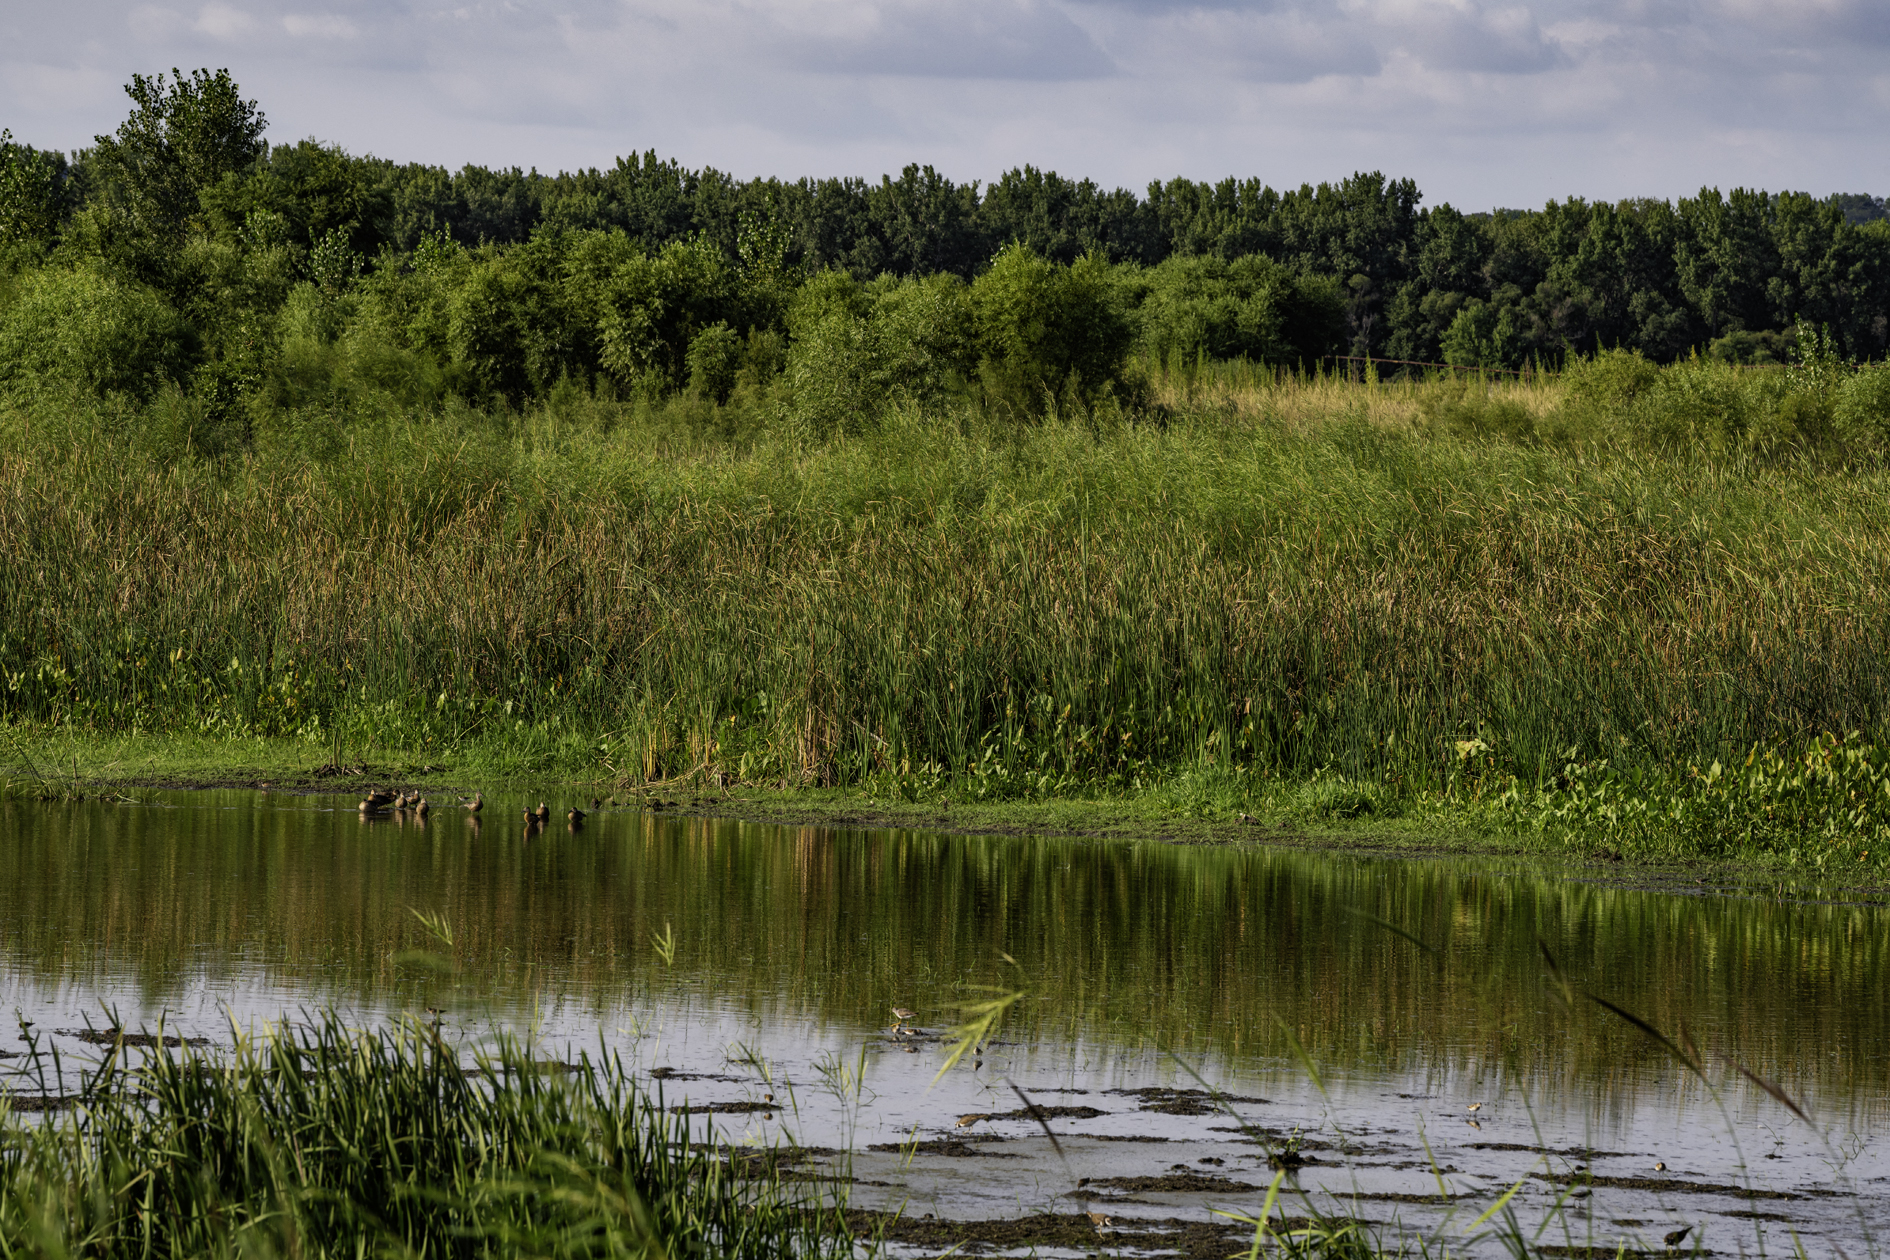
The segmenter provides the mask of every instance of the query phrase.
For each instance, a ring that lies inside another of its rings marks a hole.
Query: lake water
[[[1861,898],[1795,899],[1765,886],[1639,885],[1618,869],[1489,859],[792,828],[611,808],[527,835],[515,799],[491,798],[481,824],[437,808],[428,824],[359,818],[352,798],[228,791],[138,794],[135,802],[0,806],[0,1009],[79,1056],[86,1024],[156,1025],[213,1039],[326,1005],[365,1023],[432,1012],[470,1050],[502,1026],[538,1037],[549,1054],[616,1052],[730,1141],[814,1147],[811,1168],[848,1176],[855,1206],[905,1209],[899,1251],[942,1251],[956,1239],[1041,1253],[1149,1249],[1224,1256],[1252,1234],[1214,1211],[1254,1213],[1273,1177],[1267,1152],[1299,1133],[1308,1162],[1285,1181],[1286,1207],[1365,1219],[1387,1241],[1403,1229],[1456,1239],[1513,1184],[1515,1221],[1555,1255],[1652,1248],[1677,1229],[1716,1254],[1873,1254],[1890,1231],[1890,1161],[1880,1140],[1890,1088],[1890,912]],[[939,1077],[947,1036],[969,1004],[1022,990],[990,1044]],[[1698,1048],[1706,1081],[1596,997]],[[1785,1092],[1809,1124],[1737,1069]]]

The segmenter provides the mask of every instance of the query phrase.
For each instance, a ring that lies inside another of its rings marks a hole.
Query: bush
[[[0,388],[28,392],[74,388],[98,396],[119,392],[141,399],[151,397],[164,382],[175,382],[185,374],[194,344],[186,324],[166,300],[151,288],[86,268],[46,268],[20,276],[11,302],[0,318]]]
[[[1013,244],[999,253],[991,268],[971,285],[970,296],[982,355],[981,374],[990,399],[1028,415],[1041,414],[1055,397],[1091,402],[1115,384],[1133,337],[1107,263],[1092,253],[1065,268],[1037,256],[1024,246]]]
[[[1890,448],[1890,365],[1878,364],[1864,367],[1842,383],[1836,391],[1832,418],[1834,433],[1839,441],[1850,448],[1880,451]]]
[[[1208,358],[1288,366],[1313,359],[1330,351],[1343,329],[1343,310],[1334,284],[1294,273],[1262,256],[1252,255],[1229,262],[1209,256],[1173,258],[1143,272],[1130,272],[1130,286],[1139,290],[1140,350],[1159,364]]]
[[[742,338],[721,320],[693,336],[686,354],[690,393],[721,403],[726,401],[734,387],[743,358]]]
[[[1627,351],[1617,349],[1599,353],[1591,358],[1570,356],[1562,377],[1570,403],[1604,412],[1622,412],[1659,381],[1661,371],[1637,350]]]

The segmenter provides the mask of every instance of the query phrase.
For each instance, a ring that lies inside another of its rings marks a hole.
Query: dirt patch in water
[[[83,1101],[83,1095],[9,1094],[4,1094],[5,1105],[15,1112],[26,1113],[45,1113],[69,1110]]]
[[[200,1037],[185,1038],[144,1033],[128,1033],[116,1028],[54,1030],[57,1035],[69,1037],[89,1044],[108,1047],[116,1045],[141,1049],[156,1048],[161,1045],[168,1048],[193,1047],[208,1047],[211,1043],[208,1038]]]
[[[1131,1193],[1251,1193],[1263,1188],[1250,1183],[1189,1171],[1150,1176],[1099,1178],[1087,1179],[1087,1187],[1093,1190],[1101,1189]]]
[[[1183,1116],[1202,1116],[1221,1113],[1224,1104],[1242,1103],[1246,1104],[1267,1105],[1271,1100],[1257,1097],[1230,1095],[1215,1095],[1205,1090],[1164,1087],[1144,1087],[1132,1089],[1112,1089],[1104,1092],[1108,1094],[1136,1098],[1141,1111]]]
[[[1534,1172],[1528,1175],[1535,1179],[1566,1186],[1593,1187],[1627,1189],[1660,1194],[1717,1195],[1746,1199],[1799,1200],[1806,1197],[1790,1191],[1753,1189],[1736,1185],[1686,1181],[1674,1178],[1617,1177],[1594,1175],[1586,1172],[1554,1175]]]
[[[776,1104],[767,1102],[732,1101],[713,1103],[686,1103],[670,1107],[669,1112],[680,1114],[771,1114],[777,1109]]]
[[[1032,1109],[1018,1109],[1007,1112],[989,1114],[987,1120],[1019,1120],[1068,1118],[1091,1119],[1106,1116],[1108,1112],[1089,1106],[1071,1106],[1039,1105]]]
[[[946,1138],[919,1142],[915,1144],[895,1143],[873,1144],[867,1148],[872,1152],[904,1154],[909,1151],[919,1154],[951,1157],[1020,1158],[1017,1154],[978,1148],[990,1144],[989,1140],[975,1141],[958,1138]]]
[[[1099,1250],[1160,1252],[1200,1260],[1221,1260],[1252,1239],[1251,1229],[1217,1221],[1191,1221],[1178,1218],[1136,1219],[1101,1224],[1088,1213],[1044,1213],[1016,1219],[962,1221],[904,1217],[865,1211],[847,1212],[848,1225],[859,1239],[878,1237],[933,1256],[952,1250],[959,1255],[1055,1248],[1092,1252]],[[1287,1229],[1304,1225],[1290,1220],[1275,1227]]]

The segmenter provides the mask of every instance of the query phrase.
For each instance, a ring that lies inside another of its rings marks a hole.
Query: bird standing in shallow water
[[[420,798],[414,807],[417,819],[425,820],[430,810],[430,803],[424,798]]]
[[[462,802],[468,813],[477,815],[483,808],[483,796],[482,791],[477,791],[470,799],[462,798]]]
[[[1670,1249],[1677,1247],[1692,1230],[1692,1226],[1688,1226],[1669,1233],[1664,1238],[1665,1245]]]

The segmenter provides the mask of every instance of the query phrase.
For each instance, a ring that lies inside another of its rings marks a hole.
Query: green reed
[[[503,1039],[469,1071],[432,1028],[416,1024],[367,1032],[351,1030],[330,1013],[261,1041],[240,1038],[233,1051],[112,1046],[69,1095],[37,1042],[14,1084],[66,1109],[8,1117],[0,1163],[0,1255],[193,1256],[218,1254],[483,1256],[505,1254],[813,1256],[851,1254],[852,1241],[822,1206],[785,1192],[767,1155],[732,1164],[725,1150],[689,1139],[688,1125],[637,1089],[615,1057],[582,1061],[577,1070],[535,1062],[524,1044]]]
[[[1452,420],[1463,383],[1373,385],[1225,373],[1191,382],[1160,423],[1065,417],[1022,429],[972,414],[893,412],[867,434],[812,443],[702,408],[606,404],[579,395],[523,415],[465,409],[356,417],[342,456],[313,464],[261,454],[216,466],[148,454],[131,415],[12,416],[0,468],[0,705],[12,722],[93,731],[299,737],[315,761],[388,752],[522,772],[598,773],[633,783],[707,772],[755,783],[864,783],[991,796],[1130,790],[1199,770],[1265,783],[1325,783],[1339,814],[1421,794],[1479,793],[1502,781],[1553,791],[1574,763],[1671,771],[1885,725],[1883,588],[1890,575],[1890,485],[1875,467],[1635,445],[1604,426],[1551,440],[1494,440]],[[1560,407],[1558,384],[1487,386],[1511,436]]]

